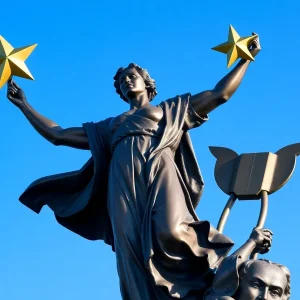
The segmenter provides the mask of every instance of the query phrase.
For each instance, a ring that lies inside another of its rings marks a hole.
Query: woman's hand
[[[21,105],[27,102],[26,97],[26,96],[23,90],[11,79],[10,79],[7,84],[8,89],[7,90],[7,98],[15,105],[20,108]]]
[[[273,234],[272,231],[271,231],[267,229],[260,229],[254,228],[249,238],[249,240],[254,241],[256,244],[256,246],[253,252],[262,254],[267,253],[270,249],[272,242],[272,238]]]
[[[249,48],[249,50],[253,57],[254,57],[260,52],[261,48],[260,42],[259,40],[259,36],[257,36],[252,42]],[[257,34],[253,32],[252,35],[256,35]]]

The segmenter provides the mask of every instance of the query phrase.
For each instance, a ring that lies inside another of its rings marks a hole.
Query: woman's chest
[[[162,120],[163,116],[163,111],[161,107],[159,106],[152,106],[148,105],[139,109],[131,110],[122,114],[118,116],[117,116],[111,120],[109,125],[112,133],[114,133],[119,127],[124,122],[131,116],[133,117],[137,117],[136,120],[138,121],[140,116],[141,121],[144,117],[145,118],[153,122],[158,123]]]

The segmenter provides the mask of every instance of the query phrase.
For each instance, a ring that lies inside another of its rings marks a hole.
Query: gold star
[[[228,36],[228,41],[224,43],[212,48],[212,49],[223,53],[227,53],[227,68],[229,68],[238,58],[242,58],[246,60],[249,60],[254,61],[254,59],[249,50],[248,47],[251,43],[257,36],[257,35],[250,36],[244,37],[241,38],[234,28],[230,24]]]
[[[13,76],[13,75],[29,79],[34,80],[34,79],[24,62],[34,49],[37,44],[32,45],[14,49],[1,35],[0,38],[0,88],[7,82],[9,78]]]

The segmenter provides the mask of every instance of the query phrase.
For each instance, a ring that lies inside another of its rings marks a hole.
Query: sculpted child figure
[[[208,120],[207,114],[228,101],[240,84],[250,61],[241,60],[214,88],[194,95],[188,93],[162,102],[158,105],[150,105],[157,93],[155,83],[146,70],[132,63],[125,68],[120,68],[114,77],[116,90],[120,97],[129,104],[129,110],[118,116],[95,123],[85,123],[80,127],[64,129],[57,124],[38,113],[28,102],[22,89],[12,79],[8,84],[7,98],[17,106],[39,134],[55,145],[62,145],[91,151],[92,157],[79,171],[45,177],[32,183],[20,197],[20,201],[38,214],[43,206],[47,205],[54,211],[57,221],[62,225],[85,238],[93,240],[100,239],[111,245],[116,254],[121,293],[123,298],[132,300],[175,299],[201,299],[204,292],[211,283],[212,272],[227,254],[233,244],[231,240],[218,232],[206,221],[200,221],[194,210],[198,203],[203,189],[203,182],[194,154],[188,131],[201,125]],[[261,48],[257,38],[250,47],[251,54],[255,57]]]

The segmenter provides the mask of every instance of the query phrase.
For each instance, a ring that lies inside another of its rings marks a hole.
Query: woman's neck
[[[149,104],[149,100],[147,92],[145,93],[140,94],[138,95],[134,95],[136,96],[129,99],[128,100],[128,101],[130,105],[130,109],[137,109],[142,107],[148,104]]]

